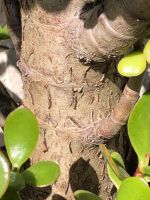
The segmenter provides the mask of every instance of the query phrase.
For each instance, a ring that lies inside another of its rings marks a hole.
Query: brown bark
[[[100,155],[100,152],[95,143],[94,137],[97,133],[93,128],[88,132],[88,127],[94,127],[96,123],[111,116],[117,116],[115,106],[118,101],[126,80],[119,76],[116,71],[116,59],[112,59],[114,57],[122,54],[136,41],[143,35],[149,23],[147,20],[137,21],[128,10],[124,8],[122,1],[105,1],[105,12],[101,13],[97,17],[97,23],[91,28],[84,27],[84,22],[79,19],[79,14],[84,2],[79,0],[65,1],[45,1],[39,0],[28,5],[29,9],[22,9],[22,24],[23,32],[22,49],[20,62],[20,66],[23,73],[24,89],[24,104],[32,110],[36,115],[40,123],[41,129],[41,139],[34,155],[31,160],[33,163],[45,159],[52,159],[59,163],[61,170],[61,176],[51,190],[47,188],[45,194],[39,190],[33,193],[33,191],[27,192],[29,199],[73,200],[72,192],[78,189],[85,189],[100,195],[105,199],[111,199],[111,193],[112,185],[109,180],[104,166],[104,162]],[[130,110],[137,99],[137,93],[126,87],[124,94],[120,101],[119,108],[123,102],[125,107],[129,109],[128,113],[124,113],[123,120],[126,120]],[[122,148],[128,143],[124,135],[118,135],[109,142],[108,147],[119,150],[125,157],[128,150]],[[93,146],[89,146],[86,140],[90,133]],[[132,96],[134,96],[134,102],[126,101],[123,100]],[[101,63],[92,61],[104,61],[110,57],[111,61]],[[108,45],[110,40],[112,45]],[[114,121],[119,119],[112,119]]]

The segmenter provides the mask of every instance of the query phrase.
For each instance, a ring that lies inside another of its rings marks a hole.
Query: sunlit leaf
[[[9,189],[18,191],[24,189],[25,185],[25,183],[24,179],[20,173],[16,172],[11,172],[10,176]]]
[[[26,108],[19,108],[17,109],[11,113],[9,115],[6,120],[4,127],[4,139],[8,155],[11,162],[13,166],[13,168],[17,168],[19,169],[24,162],[30,157],[37,143],[39,134],[39,128],[37,120],[31,111]]]
[[[1,199],[2,200],[21,200],[21,198],[19,194],[20,193],[18,193],[15,191],[8,190],[5,194]]]
[[[126,77],[138,76],[138,75],[142,74],[145,70],[147,65],[146,64],[146,60],[142,52],[138,51],[134,52],[133,52],[127,55],[123,58],[122,58],[118,64],[118,72],[122,75]]]
[[[3,153],[0,151],[0,198],[3,196],[6,191],[8,187],[10,176],[10,170],[8,162]]]
[[[78,200],[102,200],[100,197],[88,191],[83,190],[79,190],[75,192],[74,195],[75,199]]]
[[[22,177],[23,176],[26,183],[27,184],[33,186],[41,187],[51,185],[56,182],[60,174],[60,170],[59,166],[55,162],[49,161],[42,161],[38,163],[33,165],[27,169],[22,173]]]
[[[120,154],[116,152],[113,152],[111,155],[111,156],[113,160],[117,166],[117,167],[120,171],[122,174],[123,177],[124,175],[124,178],[129,176],[125,170],[125,168],[123,160]],[[107,164],[107,168],[109,177],[116,187],[118,189],[120,186],[122,182],[122,180],[118,178],[113,170],[110,166],[111,165]]]
[[[149,161],[150,149],[150,109],[150,93],[145,93],[135,106],[129,118],[128,123],[128,132],[130,140],[134,149],[138,156],[139,162],[139,167],[141,171],[142,167],[148,165]]]
[[[150,63],[150,41],[149,39],[145,46],[143,53],[148,63]]]
[[[130,177],[126,179],[122,182],[122,183],[117,193],[116,200],[149,200],[150,198],[150,189],[147,183],[142,179],[138,177]]]

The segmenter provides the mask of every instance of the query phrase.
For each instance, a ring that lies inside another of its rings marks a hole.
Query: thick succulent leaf
[[[122,180],[124,179],[124,177],[119,169],[117,165],[112,158],[110,153],[106,146],[104,144],[100,144],[99,146],[102,154],[103,156],[106,160],[108,164],[114,172],[119,179]]]
[[[21,200],[21,198],[19,194],[20,193],[15,192],[17,191],[8,190],[5,194],[1,199],[2,200]]]
[[[10,176],[9,189],[18,191],[24,189],[25,187],[25,183],[24,179],[20,173],[16,172],[14,172],[12,171]]]
[[[115,163],[122,174],[122,176],[127,177],[129,176],[125,170],[125,166],[122,158],[120,154],[116,152],[113,152],[111,155],[112,158]],[[117,177],[117,176],[109,164],[107,164],[107,168],[109,177],[116,187],[118,190],[122,182],[122,180]]]
[[[145,71],[147,64],[146,66],[146,61],[145,57],[142,52],[138,51],[137,52],[133,52],[127,55],[123,58],[122,58],[118,64],[118,72],[122,75],[128,77],[137,76],[141,74]]]
[[[6,191],[7,190],[10,178],[10,170],[8,162],[3,153],[0,151],[0,198],[3,196]]]
[[[146,182],[149,183],[150,183],[150,175],[144,175],[143,177]]]
[[[150,93],[147,93],[142,96],[142,97],[137,103],[132,111],[128,121],[128,132],[130,140],[134,149],[138,156],[139,162],[139,166],[141,170],[143,166],[148,165],[150,152],[150,116],[149,112],[150,108]]]
[[[24,176],[25,183],[31,186],[35,186],[40,187],[51,185],[56,182],[60,174],[60,170],[59,166],[55,162],[49,161],[42,161],[38,163],[33,165],[27,169],[22,173],[23,178]]]
[[[149,64],[150,64],[150,41],[149,39],[145,46],[144,51],[145,52],[143,52],[146,59]]]
[[[150,177],[150,166],[144,166],[142,171],[144,175],[149,175]]]
[[[2,26],[4,27],[0,26],[0,40],[8,39],[9,38],[9,34],[8,31],[7,26]]]
[[[74,195],[75,199],[78,200],[102,200],[100,197],[88,191],[83,190],[79,190],[75,192]]]
[[[24,162],[30,157],[37,143],[39,134],[39,128],[37,120],[33,114],[29,109],[25,108],[19,108],[17,109],[11,113],[9,115],[6,120],[4,127],[4,139],[8,155],[13,167],[19,169]]]
[[[142,179],[138,177],[130,177],[126,179],[122,182],[122,183],[120,187],[118,192],[117,193],[116,200],[149,200],[150,198],[150,189],[147,183]]]

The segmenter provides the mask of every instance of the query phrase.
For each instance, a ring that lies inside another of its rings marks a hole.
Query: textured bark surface
[[[41,190],[30,189],[25,192],[25,199],[32,199],[40,200],[44,199],[51,200],[74,200],[72,193],[78,189],[85,189],[101,195],[103,199],[112,199],[112,184],[108,179],[104,163],[99,150],[95,144],[88,146],[86,139],[86,132],[92,127],[91,131],[94,131],[94,124],[97,123],[108,116],[114,107],[118,100],[121,92],[125,84],[125,80],[117,75],[116,68],[116,59],[107,62],[100,63],[90,62],[82,63],[82,59],[80,53],[77,49],[82,47],[82,45],[74,51],[69,41],[68,29],[73,25],[75,33],[80,29],[78,25],[84,24],[81,22],[71,23],[73,17],[81,8],[83,1],[76,0],[72,1],[44,1],[40,0],[35,4],[29,5],[30,9],[28,11],[22,10],[22,31],[23,36],[22,45],[22,50],[20,64],[23,73],[24,89],[24,104],[32,110],[36,115],[40,123],[41,129],[41,139],[37,148],[31,160],[32,163],[42,160],[53,160],[59,163],[61,170],[61,175],[58,181],[50,189],[49,187]],[[108,142],[109,149],[117,149],[125,157],[127,154],[127,139],[123,135],[119,135]],[[145,29],[145,25],[143,25],[143,32]],[[132,41],[129,46],[135,41]]]

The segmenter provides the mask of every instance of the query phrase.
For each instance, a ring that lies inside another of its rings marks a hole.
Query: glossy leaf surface
[[[2,200],[21,200],[21,198],[19,194],[20,193],[18,193],[15,191],[8,190],[5,194],[1,199]]]
[[[25,183],[31,186],[35,186],[40,187],[47,186],[52,184],[55,183],[58,178],[60,174],[60,170],[59,166],[55,162],[49,161],[42,161],[38,163],[33,165],[29,168],[25,170],[22,174],[23,178],[24,176]]]
[[[113,152],[111,155],[112,158],[115,163],[122,174],[122,176],[127,177],[129,176],[125,170],[125,168],[123,160],[120,154],[116,152]],[[117,177],[117,176],[109,164],[107,164],[107,168],[109,177],[116,187],[118,190],[122,182],[122,180]]]
[[[17,191],[21,190],[25,188],[25,183],[24,179],[20,173],[16,172],[11,172],[10,178],[9,187],[11,190],[16,190]]]
[[[8,162],[3,153],[0,151],[0,199],[6,191],[8,187],[10,176],[10,170]]]
[[[74,195],[76,200],[102,200],[100,197],[88,191],[83,190],[79,190],[75,192]]]
[[[24,162],[30,157],[37,143],[39,134],[39,128],[37,120],[31,111],[26,108],[19,108],[17,109],[11,113],[9,115],[6,120],[4,127],[4,139],[8,155],[11,162],[13,166],[13,168],[17,168],[19,169]]]
[[[149,39],[145,46],[144,51],[145,52],[143,52],[146,59],[149,64],[150,64],[150,41]]]
[[[130,177],[126,179],[122,182],[122,183],[117,194],[116,199],[117,200],[149,200],[150,198],[150,189],[148,185],[145,181],[138,177]]]
[[[122,58],[118,64],[118,72],[122,75],[126,77],[128,77],[137,76],[141,74],[145,71],[146,67],[146,60],[142,52],[135,52],[131,53],[127,55],[123,58]]]
[[[128,123],[128,132],[130,140],[134,149],[138,156],[139,162],[139,166],[141,170],[143,168],[141,167],[148,165],[150,152],[150,93],[145,93],[135,106],[129,118]]]

